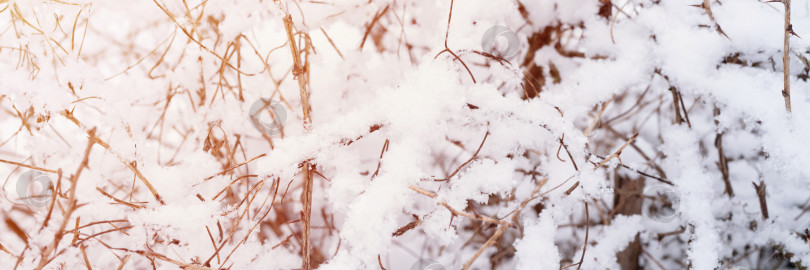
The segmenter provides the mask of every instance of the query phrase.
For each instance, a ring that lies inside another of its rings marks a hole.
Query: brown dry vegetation
[[[313,202],[330,182],[330,175],[310,159],[298,160],[299,173],[290,179],[254,173],[249,166],[268,154],[251,154],[245,142],[266,144],[271,150],[289,134],[308,134],[312,129],[312,113],[319,111],[309,103],[312,92],[310,58],[324,50],[333,50],[343,58],[345,50],[361,50],[372,42],[377,51],[399,51],[384,44],[386,36],[401,40],[410,59],[426,50],[410,44],[400,26],[399,7],[384,5],[371,17],[367,18],[360,48],[338,48],[324,28],[303,30],[286,10],[279,22],[284,25],[287,39],[274,49],[262,52],[245,33],[229,40],[220,29],[225,18],[204,13],[209,0],[192,5],[184,1],[155,1],[150,4],[162,11],[160,24],[170,24],[176,31],[147,53],[138,44],[116,44],[117,48],[81,52],[87,36],[92,35],[94,22],[88,15],[92,5],[52,1],[42,5],[73,9],[73,14],[57,14],[58,29],[41,29],[36,20],[44,11],[21,11],[15,2],[0,2],[12,30],[3,35],[36,36],[51,47],[33,51],[26,47],[0,47],[5,66],[15,57],[16,69],[26,71],[31,81],[52,71],[42,65],[62,66],[64,58],[78,58],[89,64],[106,64],[102,57],[118,53],[129,61],[124,69],[107,79],[125,76],[170,82],[162,97],[148,100],[160,117],[148,120],[148,130],[127,131],[130,138],[144,133],[160,154],[155,164],[145,164],[115,148],[122,143],[107,134],[103,122],[89,122],[73,110],[77,107],[92,107],[97,97],[84,95],[82,83],[69,81],[59,89],[75,98],[69,106],[56,111],[32,106],[23,107],[0,92],[1,116],[19,125],[10,137],[0,137],[0,165],[12,169],[4,183],[14,185],[12,176],[27,170],[41,171],[54,180],[53,196],[46,207],[31,207],[3,195],[3,200],[14,204],[0,212],[6,227],[17,239],[0,238],[0,250],[18,261],[1,263],[15,269],[26,260],[36,261],[37,269],[66,269],[64,254],[82,254],[81,260],[91,270],[94,258],[86,255],[88,246],[99,246],[112,252],[119,260],[118,269],[129,269],[135,260],[146,260],[154,267],[169,264],[185,269],[230,269],[232,257],[249,237],[258,237],[263,244],[295,250],[301,255],[301,269],[313,269],[330,260],[340,248],[332,251],[332,243],[340,241],[336,214],[327,205]],[[560,245],[562,269],[582,268],[587,250],[590,231],[610,224],[616,215],[640,215],[645,198],[645,182],[673,186],[673,181],[658,163],[664,154],[638,142],[639,130],[649,128],[650,118],[691,127],[695,112],[719,115],[719,108],[683,93],[673,84],[664,91],[648,85],[645,90],[620,93],[592,107],[587,120],[575,123],[587,139],[585,160],[569,150],[570,136],[559,135],[556,153],[527,149],[521,154],[539,166],[545,155],[559,160],[578,170],[604,170],[614,189],[612,199],[590,197],[581,201],[580,213],[571,213],[570,224],[559,224],[559,228],[569,228],[578,245]],[[76,195],[84,170],[104,166],[114,159],[119,172],[126,172],[130,181],[112,179],[94,189],[122,212],[159,207],[168,204],[145,167],[178,165],[177,154],[192,149],[205,152],[219,163],[218,170],[201,181],[223,178],[228,183],[212,194],[186,194],[202,202],[217,201],[226,206],[226,221],[203,226],[207,234],[196,236],[210,240],[210,253],[187,257],[161,252],[189,241],[151,232],[152,243],[135,250],[108,245],[103,239],[121,237],[142,229],[125,219],[97,219],[76,213],[91,200]],[[466,246],[478,250],[462,264],[465,270],[477,261],[487,261],[493,269],[515,256],[514,242],[523,236],[520,212],[541,213],[551,192],[569,195],[579,188],[581,182],[569,179],[556,186],[550,186],[547,172],[521,169],[515,173],[528,178],[535,184],[530,199],[493,195],[485,205],[470,201],[466,209],[457,209],[438,199],[434,201],[451,212]],[[457,50],[449,38],[454,5],[471,4],[450,0],[443,51],[429,52],[438,59],[448,58],[476,83],[498,83],[492,76],[475,72],[476,68],[513,64],[518,65],[524,82],[520,90],[524,100],[538,99],[547,86],[561,83],[560,72],[553,62],[540,66],[532,60],[539,49],[551,48],[564,58],[598,60],[605,56],[584,55],[575,45],[583,25],[555,23],[527,36],[528,49],[513,63],[489,52]],[[181,120],[166,121],[170,105],[182,102],[196,114],[209,114],[213,104],[227,100],[249,107],[251,101],[244,97],[243,77],[266,76],[274,83],[271,95],[294,114],[278,136],[249,134],[223,128],[223,122],[211,121],[201,137]],[[657,258],[644,249],[651,241],[686,246],[680,235],[693,229],[686,223],[679,230],[660,234],[645,244],[639,236],[615,257],[623,269],[662,268],[660,260],[675,261],[687,269],[689,262],[676,257]],[[43,156],[12,149],[16,136],[43,136],[45,129],[54,141],[83,154],[77,167],[49,163]],[[436,167],[442,167],[445,176],[421,180],[446,183],[473,162],[482,158],[478,153],[487,148],[489,131],[482,130],[475,143],[447,140],[466,152],[464,158],[437,156]],[[733,158],[724,153],[723,133],[718,133],[712,145],[700,145],[703,155],[718,159],[714,172],[721,175],[725,195],[731,198],[741,191],[731,189],[728,161]],[[198,85],[172,80],[171,76],[193,49],[201,51]],[[600,0],[599,16],[612,26],[623,11],[609,0]],[[370,126],[360,136],[335,139],[337,147],[350,147],[386,127],[381,124]],[[392,234],[395,239],[418,232],[423,220],[415,214]],[[371,181],[377,176],[391,139],[385,138],[378,151],[366,153],[378,160],[376,170],[363,175]],[[765,182],[754,183],[763,219],[769,219]],[[725,263],[730,265],[767,250],[781,247],[757,246],[736,255]],[[55,231],[48,244],[29,243],[29,237],[47,228]],[[409,189],[430,199],[437,198],[437,191],[413,185]],[[266,60],[280,53],[292,58],[292,65],[280,65]],[[789,67],[785,63],[785,107],[790,112]],[[296,85],[298,96],[285,96],[281,86]],[[58,137],[82,137],[85,145],[72,144]],[[330,43],[314,44],[311,35],[324,35]],[[23,249],[9,250],[3,243],[23,242]],[[629,152],[639,158],[629,165],[621,160]],[[725,60],[732,64],[749,65],[734,55]],[[380,253],[377,258],[380,269],[391,269]],[[698,5],[711,18],[710,0]],[[790,32],[785,31],[785,59],[789,59],[788,48]],[[215,71],[206,70],[208,61],[220,63]],[[669,83],[668,75],[658,72],[652,76]],[[530,20],[524,6],[517,1],[524,20]],[[718,35],[725,35],[719,25],[714,24]],[[779,252],[780,259],[792,254]],[[660,129],[656,135],[664,144]],[[581,257],[573,257],[583,247]],[[474,111],[478,105],[467,104]],[[67,130],[64,123],[74,124]],[[558,108],[561,118],[566,113]]]

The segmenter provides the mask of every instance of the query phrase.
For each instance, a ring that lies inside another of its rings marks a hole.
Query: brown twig
[[[790,37],[793,32],[792,25],[790,21],[791,11],[791,0],[782,0],[784,4],[785,8],[784,25],[784,37],[783,60],[783,64],[784,88],[782,94],[785,100],[785,107],[787,112],[790,113],[791,111],[790,88],[790,62],[789,47]]]
[[[113,229],[102,231],[103,232],[96,233],[85,238],[77,241],[76,244],[81,244],[85,241],[97,237],[97,236],[109,233],[119,231],[123,231],[121,232],[125,234],[127,233],[122,230],[130,229],[134,227],[135,226],[126,226],[120,228],[116,227]]]
[[[724,132],[720,130],[716,135],[714,143],[718,151],[718,160],[717,164],[719,169],[721,173],[725,188],[724,192],[730,197],[734,197],[734,193],[730,181],[728,161],[724,153],[723,142],[723,138]],[[715,125],[719,127],[719,122],[716,117],[720,114],[720,109],[716,106],[714,107]]]
[[[12,218],[3,213],[5,217],[5,223],[10,230],[26,244],[28,244],[29,239],[28,238],[27,234],[22,229]]]
[[[597,126],[601,122],[601,118],[607,107],[615,98],[615,94],[613,95],[612,95],[610,99],[603,103],[602,102],[601,108],[591,123],[582,134],[586,137],[588,137],[591,133]]]
[[[341,59],[345,59],[343,55],[339,49],[337,47],[331,38],[323,28],[321,27],[320,29],[321,31],[338,54],[341,58]]]
[[[136,176],[147,188],[151,192],[154,197],[160,204],[165,205],[158,192],[139,170],[137,168],[134,162],[127,161],[120,155],[117,152],[113,151],[109,145],[101,139],[94,135],[90,136],[94,143],[100,145],[112,153],[126,166],[133,172]],[[66,110],[60,113],[62,115],[81,128],[87,130],[83,124],[76,118],[74,117],[72,112]]]
[[[80,250],[82,254],[83,260],[84,258],[85,265],[88,270],[92,270],[92,268],[89,260],[87,256],[86,251],[85,252],[86,246],[84,245],[83,244],[80,248]]]
[[[413,215],[414,220],[404,226],[400,228],[392,234],[393,237],[397,237],[400,236],[413,229],[420,224],[421,224],[421,221],[417,215]]]
[[[386,5],[384,9],[382,11],[378,11],[375,15],[371,22],[369,23],[361,42],[359,49],[362,50],[367,39],[370,34],[372,29],[380,18],[389,10],[390,5]]]
[[[444,44],[445,48],[437,54],[434,58],[435,59],[439,57],[442,53],[447,52],[451,54],[454,58],[456,60],[457,60],[462,63],[463,67],[467,70],[468,74],[471,76],[473,83],[476,83],[476,80],[474,76],[471,71],[463,60],[455,53],[449,48],[448,43],[450,24],[452,17],[453,8],[454,4],[454,0],[451,0],[450,11],[449,11],[447,27]]]
[[[635,172],[643,176],[651,178],[666,184],[670,185],[674,185],[674,183],[670,180],[665,179],[665,178],[649,174],[637,169],[628,166],[620,163],[619,166],[623,167],[624,168]],[[598,155],[591,155],[593,156],[603,160],[603,161],[607,159],[606,158]]]
[[[84,157],[75,173],[69,179],[71,185],[68,198],[68,206],[60,226],[54,235],[54,239],[42,252],[40,261],[36,269],[41,270],[54,258],[49,257],[51,253],[55,253],[59,243],[63,236],[66,227],[73,213],[77,209],[76,196],[76,188],[78,180],[85,167],[88,167],[89,155],[93,145],[96,143],[95,128],[88,131],[89,138],[88,139],[88,144],[85,150]]]
[[[585,239],[583,247],[583,251],[580,260],[578,264],[577,269],[578,270],[580,269],[583,263],[586,250],[588,245],[589,229],[590,225],[589,214],[589,210],[587,201],[584,201],[585,210],[586,218],[586,226]]]
[[[18,166],[23,167],[30,169],[46,172],[51,173],[57,173],[57,171],[55,170],[48,169],[25,164],[12,161],[11,161],[0,159],[0,163],[5,163]]]
[[[758,186],[757,183],[753,182],[752,183],[756,191],[760,206],[763,218],[767,220],[769,216],[766,198],[766,186],[764,182],[765,181],[759,181],[761,182]]]
[[[214,178],[214,177],[226,174],[226,173],[235,169],[251,162],[255,160],[263,157],[267,155],[268,154],[260,154],[248,160],[233,166],[214,175],[208,177],[203,180],[207,181]]]
[[[490,217],[478,214],[477,213],[473,214],[468,213],[457,210],[452,207],[444,201],[439,201],[438,203],[446,208],[450,211],[455,215],[462,216],[472,219],[494,224],[498,224],[506,226],[512,226],[511,222],[500,220]],[[434,199],[438,196],[436,193],[414,186],[409,186],[410,189],[415,191],[419,193]]]
[[[293,72],[298,82],[304,117],[304,128],[308,134],[311,130],[311,121],[309,101],[309,94],[306,87],[308,79],[308,71],[306,66],[302,65],[300,53],[294,38],[294,32],[292,19],[289,13],[284,19],[284,23],[287,34],[288,42],[294,62]],[[302,257],[302,270],[309,270],[312,268],[311,261],[311,242],[310,235],[312,194],[313,184],[312,165],[307,160],[303,167],[304,178],[303,211],[302,223],[304,227],[303,234]],[[305,43],[307,48],[309,47],[308,43]]]
[[[378,253],[378,262],[381,269],[382,270],[387,270],[383,265],[381,261],[381,257]]]
[[[600,162],[594,169],[595,170],[596,170],[601,167],[612,159],[617,158],[621,164],[621,160],[620,156],[623,150],[637,138],[638,134],[638,132],[637,132],[628,140],[615,152],[610,156]]]
[[[381,168],[382,159],[384,155],[384,154],[388,149],[390,141],[391,140],[387,139],[386,140],[381,151],[379,160],[375,172],[372,174],[371,179],[372,180],[377,176]],[[324,179],[326,179],[325,176]]]
[[[205,226],[210,240],[211,240],[212,244],[214,249],[217,250],[217,247],[216,242],[213,237],[208,226]],[[218,264],[220,263],[220,259],[219,252],[215,252]]]
[[[176,265],[185,270],[216,270],[218,269],[192,264],[186,263],[174,260],[164,255],[149,251],[134,250],[130,250],[121,248],[111,248],[114,249],[121,250],[134,253],[142,256],[152,260],[156,260],[154,259],[165,261]]]
[[[122,204],[130,207],[134,209],[137,209],[144,208],[144,206],[136,205],[135,204],[124,201],[117,198],[116,198],[110,194],[109,194],[100,188],[96,186],[96,190],[103,194],[104,196],[109,198],[120,204]]]
[[[250,177],[258,177],[258,175],[244,175],[237,178],[230,183],[216,194],[211,200],[215,200],[231,186],[241,179],[246,179]]]
[[[56,183],[56,186],[53,191],[51,201],[49,202],[48,211],[42,226],[40,227],[40,231],[45,228],[48,224],[53,212],[55,206],[57,201],[57,195],[61,192],[61,188],[62,172],[60,169],[57,173],[58,175],[58,179]]]
[[[264,185],[264,181],[259,181],[249,190],[243,199],[236,207],[240,207],[247,200],[247,205],[238,218],[235,225],[230,231],[227,237],[223,240],[222,240],[220,245],[216,250],[215,248],[215,253],[210,256],[203,264],[205,267],[210,266],[210,262],[214,257],[218,255],[219,251],[223,248],[225,244],[229,242],[232,238],[243,219],[243,218],[250,208],[250,206],[253,201],[258,193],[258,190]],[[251,197],[251,192],[253,194]]]
[[[497,231],[480,247],[470,260],[467,261],[464,265],[462,269],[466,270],[470,268],[470,267],[474,262],[489,246],[493,245],[508,227],[508,226],[501,225]]]
[[[561,269],[565,269],[573,266],[576,265],[578,270],[580,269],[582,264],[584,260],[584,256],[588,245],[589,227],[590,227],[589,214],[588,205],[587,201],[583,201],[584,205],[585,205],[586,219],[586,220],[585,242],[583,246],[583,251],[579,262],[562,267],[561,268]]]
[[[487,131],[482,141],[477,149],[472,156],[468,160],[463,163],[452,173],[450,175],[443,179],[435,179],[433,180],[438,182],[442,181],[447,181],[449,180],[457,174],[461,169],[474,160],[478,158],[478,155],[484,144],[487,138],[490,133],[491,132]]]
[[[194,38],[190,32],[178,22],[174,15],[164,6],[156,0],[152,0],[162,11],[164,13],[173,21],[177,28],[181,29],[182,32],[186,35],[189,40],[194,42],[206,51],[213,55],[222,61],[224,65],[226,65],[241,74],[251,76],[255,74],[247,73],[243,72],[242,70],[238,68],[233,66],[227,59],[221,56],[211,49],[201,43],[201,42]]]
[[[693,6],[704,9],[709,17],[711,22],[714,24],[715,28],[716,31],[720,34],[724,36],[728,39],[729,38],[727,34],[725,33],[717,22],[715,18],[711,9],[710,0],[703,0],[703,3],[700,5],[693,5]]]
[[[564,141],[565,134],[563,134],[559,140],[560,144],[560,146],[557,151],[557,158],[561,161],[566,162],[559,157],[560,147],[561,147],[564,148],[569,158],[570,159],[575,170],[578,171],[578,167],[573,157]]]

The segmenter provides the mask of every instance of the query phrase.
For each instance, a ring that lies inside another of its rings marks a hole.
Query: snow
[[[311,240],[313,262],[320,269],[410,269],[418,260],[436,262],[447,269],[558,269],[566,266],[587,269],[622,269],[620,254],[638,240],[644,251],[636,260],[642,268],[750,268],[758,263],[751,250],[768,250],[798,266],[810,262],[808,198],[810,113],[806,59],[810,57],[810,1],[794,0],[789,57],[792,112],[786,113],[783,94],[784,5],[754,0],[710,1],[711,15],[699,4],[675,0],[591,1],[553,0],[517,1],[156,1],[119,3],[88,1],[0,2],[0,106],[0,219],[0,269],[23,269],[50,268],[141,269],[179,269],[197,267],[244,269],[300,269],[303,241]],[[17,188],[21,174],[41,170],[60,192],[54,207],[27,205]],[[283,133],[263,135],[250,121],[250,106],[258,99],[272,99],[285,109]],[[502,27],[518,37],[517,45],[518,55],[499,62],[481,42],[492,27]],[[650,188],[665,189],[679,198],[675,216],[664,220],[649,215],[650,195],[624,206]],[[311,235],[303,236],[305,165],[314,165]],[[67,218],[72,182],[84,159],[90,129],[98,136],[75,185],[77,207]],[[306,69],[295,69],[284,18],[292,18],[293,36]],[[767,218],[752,183],[766,185]],[[617,185],[624,179],[644,184],[641,190],[629,191]],[[56,248],[47,262],[41,255],[52,244]],[[608,19],[599,14],[603,4],[611,5]],[[145,183],[150,183],[162,199],[157,201]],[[302,101],[299,79],[310,96]],[[531,80],[539,95],[523,88]],[[305,115],[311,115],[312,125],[304,127]],[[726,194],[726,178],[735,194]],[[637,132],[636,140],[621,148]]]
[[[541,213],[536,220],[527,220],[524,237],[515,243],[516,255],[518,261],[518,265],[516,269],[560,269],[560,255],[557,247],[554,243],[554,236],[556,229],[553,219],[549,213]]]

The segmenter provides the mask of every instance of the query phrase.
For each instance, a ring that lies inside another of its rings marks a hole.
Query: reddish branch
[[[462,64],[469,74],[471,76],[473,83],[476,83],[476,80],[474,76],[471,71],[463,60],[449,48],[448,43],[449,32],[452,15],[454,0],[451,0],[450,12],[449,13],[446,33],[444,45],[445,49],[439,52],[434,58],[435,59],[439,57],[442,53],[447,52],[451,54],[454,58],[456,60],[457,60],[462,63]]]
[[[482,141],[472,157],[462,164],[452,173],[450,175],[443,179],[434,179],[434,181],[447,181],[456,175],[457,175],[460,170],[468,164],[474,160],[478,158],[478,155],[482,148],[487,138],[490,133],[491,132],[487,131]]]

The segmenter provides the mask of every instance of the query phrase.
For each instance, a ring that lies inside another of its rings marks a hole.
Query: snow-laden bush
[[[810,46],[802,37],[810,37],[810,1],[794,1],[790,23],[783,3],[749,0],[719,1],[644,0],[334,1],[55,1],[0,0],[0,175],[5,176],[0,201],[0,269],[549,269],[715,269],[804,269],[810,260],[810,192],[810,100],[808,79]]]

